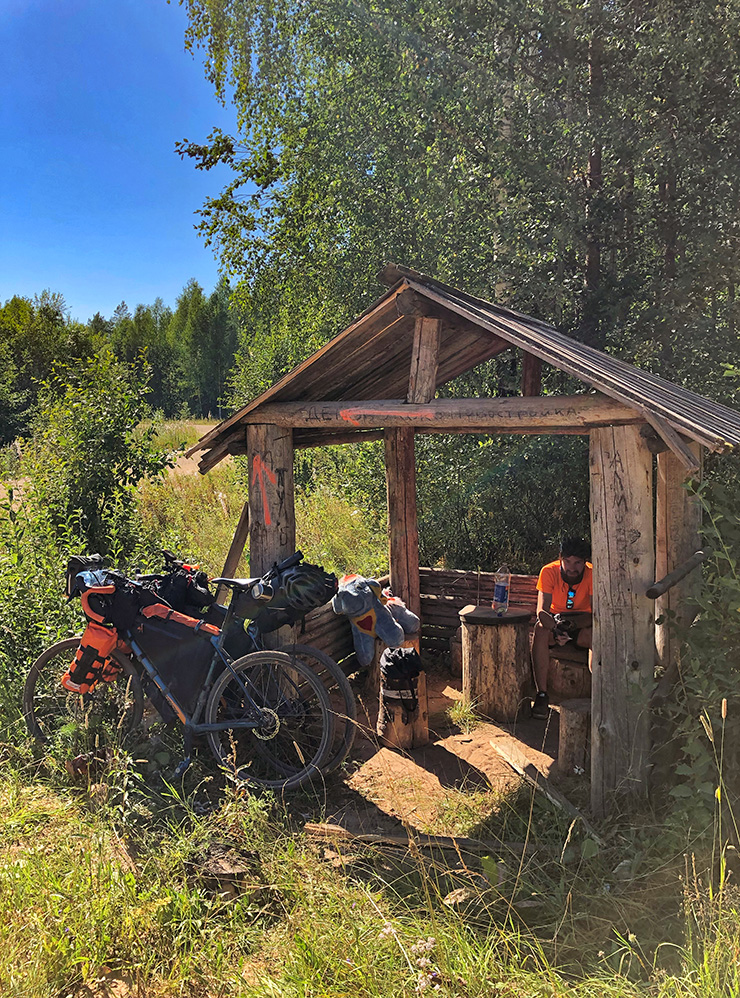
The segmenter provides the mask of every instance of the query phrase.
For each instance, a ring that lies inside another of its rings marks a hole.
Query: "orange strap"
[[[171,620],[184,625],[192,629],[197,632],[203,631],[209,634],[216,635],[220,634],[220,629],[216,626],[199,619],[188,616],[162,604],[154,604],[147,607],[142,608],[140,612],[145,618],[157,618],[165,620]]]
[[[81,600],[86,619],[101,623],[105,623],[105,617],[94,612],[89,605],[89,597],[92,595],[110,595],[116,592],[116,588],[114,585],[95,587],[88,590],[81,595]]]

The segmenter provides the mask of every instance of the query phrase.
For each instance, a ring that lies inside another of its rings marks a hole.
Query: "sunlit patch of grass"
[[[468,790],[462,786],[453,788],[446,788],[444,796],[439,801],[431,818],[421,830],[431,834],[476,836],[480,827],[498,807],[500,802],[500,795],[492,791],[477,789]]]
[[[221,573],[244,503],[247,499],[245,487],[239,483],[234,466],[221,464],[206,475],[172,475],[158,482],[142,482],[138,494],[138,508],[143,530],[149,540],[151,547],[167,547],[200,564],[211,576]],[[239,564],[246,572],[246,559]]]
[[[463,734],[470,734],[481,722],[476,711],[476,701],[471,701],[462,699],[456,701],[446,710],[446,714],[452,724],[458,727]]]

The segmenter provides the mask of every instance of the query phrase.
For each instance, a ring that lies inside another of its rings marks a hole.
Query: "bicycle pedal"
[[[175,779],[178,779],[184,776],[184,775],[190,767],[192,762],[191,757],[187,756],[178,764],[175,770],[173,775]]]

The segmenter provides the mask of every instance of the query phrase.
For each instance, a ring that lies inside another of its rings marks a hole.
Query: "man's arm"
[[[546,612],[550,612],[552,600],[552,594],[540,591],[538,592],[537,611],[538,615],[541,610],[545,610]]]

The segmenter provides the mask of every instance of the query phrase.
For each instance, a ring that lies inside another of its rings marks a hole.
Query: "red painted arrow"
[[[266,476],[272,485],[277,484],[277,477],[264,462],[259,454],[255,454],[253,462],[252,484],[258,483],[261,489],[265,524],[267,526],[273,525],[272,524],[264,478]]]

